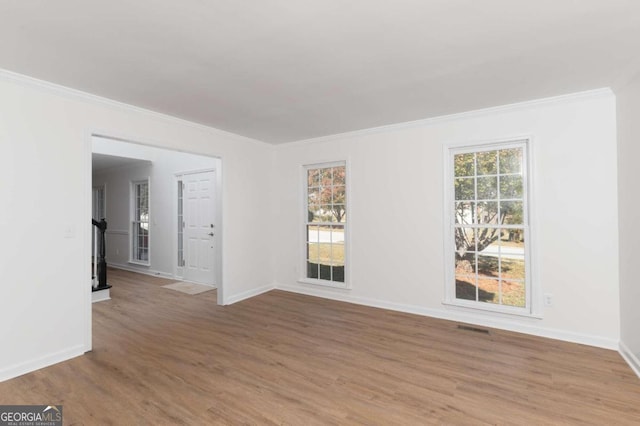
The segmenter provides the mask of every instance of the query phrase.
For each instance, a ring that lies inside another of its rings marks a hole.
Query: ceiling
[[[94,153],[92,153],[92,171],[95,172],[116,167],[119,167],[127,165],[140,164],[149,164],[151,161],[109,155]]]
[[[109,0],[0,0],[0,64],[1,68],[214,127],[270,143],[280,143],[597,88],[616,86],[640,70],[640,2],[636,0],[323,0]]]

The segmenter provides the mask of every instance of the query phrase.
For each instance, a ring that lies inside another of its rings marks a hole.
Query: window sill
[[[335,282],[326,280],[313,279],[309,278],[301,278],[296,282],[303,284],[307,284],[319,286],[326,287],[341,289],[346,290],[350,290],[350,287],[348,283]]]
[[[130,264],[142,266],[150,266],[150,262],[137,261],[133,260],[129,260],[128,263]]]
[[[540,312],[532,312],[522,308],[508,307],[486,303],[476,304],[481,302],[466,302],[454,300],[455,301],[447,300],[443,300],[441,304],[466,311],[472,311],[503,316],[515,316],[536,319],[544,319]]]

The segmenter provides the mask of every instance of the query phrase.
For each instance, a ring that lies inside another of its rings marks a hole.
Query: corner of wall
[[[273,284],[269,284],[243,292],[233,295],[224,298],[223,305],[231,305],[239,302],[259,295],[270,291],[276,288]]]
[[[630,350],[624,343],[625,342],[620,341],[619,346],[619,352],[623,358],[640,379],[640,359],[633,353]]]

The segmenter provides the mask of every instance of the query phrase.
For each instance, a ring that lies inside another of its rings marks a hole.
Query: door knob
[[[212,236],[214,236],[214,234],[215,233],[211,232],[207,235]]]

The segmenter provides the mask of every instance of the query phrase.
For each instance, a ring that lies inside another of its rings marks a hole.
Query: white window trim
[[[451,143],[443,145],[444,173],[444,180],[445,184],[443,209],[444,213],[444,252],[445,270],[444,297],[443,304],[458,308],[485,312],[499,315],[503,314],[538,318],[542,318],[542,290],[537,278],[534,250],[537,246],[536,242],[534,205],[532,201],[534,177],[532,172],[533,168],[533,157],[532,152],[533,138],[529,136],[518,136],[496,140],[474,141],[458,143]],[[454,202],[453,155],[465,152],[489,151],[524,145],[526,159],[523,163],[523,172],[526,182],[523,193],[527,208],[524,213],[526,219],[524,228],[525,236],[525,258],[526,306],[522,308],[466,300],[456,299],[455,294],[455,259],[451,254],[455,252],[453,241],[454,218],[452,208]]]
[[[350,162],[348,158],[344,160],[331,161],[303,164],[300,169],[300,201],[301,211],[299,227],[300,231],[299,243],[299,256],[300,260],[298,269],[300,278],[297,279],[298,283],[349,290],[351,289],[350,269],[350,254],[351,250],[350,231],[352,197],[350,187]],[[327,280],[315,279],[306,277],[307,264],[306,251],[307,235],[305,234],[308,214],[307,181],[307,170],[315,168],[319,168],[336,167],[337,166],[345,166],[345,188],[347,201],[345,208],[347,220],[344,224],[345,242],[345,260],[344,283]]]
[[[174,209],[176,221],[175,219],[174,224],[176,224],[178,217],[178,211],[180,208],[180,203],[182,203],[182,223],[177,226],[176,228],[182,227],[182,230],[178,229],[175,229],[174,236],[175,241],[173,253],[177,257],[179,252],[180,236],[182,236],[183,250],[182,264],[179,264],[176,259],[175,263],[176,267],[176,277],[182,277],[184,268],[184,226],[185,222],[184,213],[184,191],[185,187],[183,174],[177,174],[175,177],[175,183],[174,187],[175,191],[175,195],[174,200],[176,201],[176,205]],[[181,189],[178,189],[178,184],[181,184]],[[182,198],[180,198],[180,193],[182,190]]]
[[[130,183],[130,199],[129,238],[129,259],[128,263],[143,266],[150,266],[151,262],[151,247],[150,243],[151,239],[151,220],[152,215],[151,210],[151,188],[150,177],[137,180],[132,180]],[[142,261],[134,258],[133,254],[134,250],[134,240],[133,242],[134,235],[131,227],[134,221],[136,205],[135,194],[135,185],[145,183],[146,183],[148,188],[149,216],[147,235],[147,261]]]

